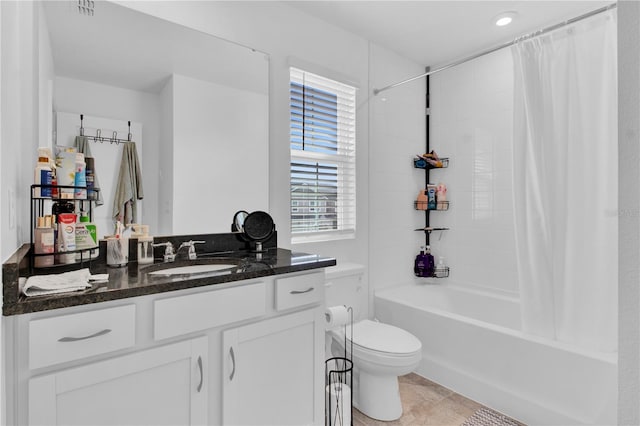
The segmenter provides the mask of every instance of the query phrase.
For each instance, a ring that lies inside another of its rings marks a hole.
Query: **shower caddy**
[[[87,186],[46,185],[44,184],[35,184],[30,186],[30,215],[31,219],[30,230],[30,239],[31,249],[30,264],[31,270],[38,269],[67,267],[79,264],[83,266],[92,260],[91,252],[98,249],[98,246],[90,248],[72,250],[63,252],[66,254],[79,253],[81,258],[73,263],[55,263],[49,266],[35,266],[35,258],[43,256],[55,256],[62,253],[54,249],[53,253],[45,253],[39,254],[35,253],[35,230],[37,223],[37,218],[51,213],[53,202],[58,201],[69,201],[80,206],[80,211],[85,211],[91,221],[93,217],[93,204],[94,200],[86,198],[61,198],[61,189],[65,189],[78,190],[87,190]],[[58,189],[59,197],[44,197],[35,195],[43,188]],[[100,191],[99,187],[90,189],[96,192]]]
[[[417,210],[423,210],[425,215],[425,227],[415,229],[415,231],[420,231],[425,233],[425,245],[429,246],[431,232],[436,231],[444,232],[450,228],[444,227],[430,227],[430,212],[434,210],[437,211],[445,211],[449,209],[449,201],[441,202],[437,202],[435,209],[425,208],[427,209],[418,208],[420,202],[414,201],[414,208]],[[414,158],[413,162],[414,168],[425,170],[425,179],[424,184],[426,189],[430,180],[430,170],[436,169],[448,168],[449,164],[449,157],[440,158],[442,165],[438,167],[433,166],[427,162]],[[430,153],[430,78],[428,74],[426,77],[426,111],[425,115],[426,123],[426,152]],[[437,275],[431,276],[434,278],[445,278],[449,276],[449,268],[447,265],[444,271]]]

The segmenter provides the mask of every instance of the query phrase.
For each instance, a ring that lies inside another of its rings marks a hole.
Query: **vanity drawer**
[[[154,338],[158,340],[208,329],[264,315],[266,311],[266,286],[263,281],[250,284],[169,298],[154,301]]]
[[[308,274],[298,275],[290,277],[280,278],[275,280],[275,307],[277,311],[280,311],[310,304],[319,303],[323,300],[324,284],[325,277],[323,272],[317,272]]]
[[[135,342],[135,304],[123,306],[29,321],[29,368],[34,369],[118,350],[134,346]]]

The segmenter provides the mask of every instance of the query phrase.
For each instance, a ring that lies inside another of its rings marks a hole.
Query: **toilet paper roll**
[[[334,327],[344,325],[348,323],[350,316],[346,306],[334,306],[332,307],[328,307],[325,311],[325,315],[326,325],[329,327]]]
[[[329,424],[332,426],[351,426],[352,415],[351,410],[351,393],[350,388],[347,384],[341,383],[334,383],[326,387],[327,398],[329,406],[326,409],[326,416],[331,415]]]

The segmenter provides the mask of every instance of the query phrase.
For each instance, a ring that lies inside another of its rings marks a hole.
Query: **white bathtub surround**
[[[556,31],[515,44],[512,49],[515,67],[514,141],[513,190],[517,264],[524,331],[548,338],[570,343],[592,350],[613,352],[617,350],[617,298],[618,266],[617,102],[616,11],[612,10]]]
[[[377,291],[375,297],[375,313],[379,320],[405,329],[422,340],[423,358],[416,372],[431,380],[527,424],[546,425],[571,424],[616,424],[617,362],[615,354],[587,351],[573,345],[530,335],[521,331],[518,298],[497,296],[488,291],[473,291],[464,286],[451,283],[445,286],[408,285]]]

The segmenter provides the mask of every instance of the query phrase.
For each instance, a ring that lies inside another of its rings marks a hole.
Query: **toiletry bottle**
[[[448,206],[446,194],[447,190],[446,185],[442,183],[437,184],[436,192],[437,210],[448,210]]]
[[[98,252],[97,228],[95,224],[89,221],[89,217],[83,212],[80,213],[79,221],[76,225],[75,235],[76,241],[76,249],[80,250],[96,248],[95,250],[91,250],[89,256],[93,258],[97,257]],[[86,259],[88,257],[86,253],[76,253],[76,260]]]
[[[432,184],[428,184],[427,187],[427,199],[428,197],[427,209],[431,210],[435,210],[437,208],[436,197],[436,185]]]
[[[446,266],[444,262],[444,257],[440,256],[437,264],[435,267],[434,275],[438,278],[444,278],[448,276],[448,271]]]
[[[55,198],[59,198],[59,193],[57,185],[56,168],[54,163],[51,170],[52,170],[51,185],[52,185],[51,192],[51,197],[55,199]]]
[[[60,198],[67,199],[73,199],[75,192],[73,188],[68,188],[75,186],[76,160],[76,149],[72,147],[59,147],[60,149],[56,156],[57,178],[57,184],[60,186],[64,186],[67,188],[58,188]]]
[[[72,213],[62,213],[58,215],[58,232],[57,236],[58,240],[57,242],[59,263],[69,264],[75,262],[75,255],[76,245],[75,241],[76,215]],[[72,253],[64,253],[66,252],[74,252]]]
[[[86,164],[84,160],[84,154],[78,152],[76,155],[75,169],[74,186],[76,186],[75,191],[75,199],[86,199],[87,197],[86,167]]]
[[[51,253],[51,256],[36,256],[34,260],[34,266],[39,267],[54,266],[54,232],[51,226],[51,217],[49,216],[37,218],[37,226],[34,233],[34,254],[44,254]]]
[[[153,241],[154,241],[153,237],[148,235],[148,226],[142,225],[141,227],[142,233],[137,240],[137,258],[138,264],[144,264],[153,263]]]
[[[85,161],[86,165],[85,169],[86,179],[87,195],[87,199],[92,200],[97,199],[97,194],[95,190],[94,191],[95,185],[95,161],[93,157],[85,157]]]
[[[39,157],[35,170],[34,183],[37,185],[52,185],[52,172],[49,161],[48,157]],[[51,187],[39,187],[34,189],[34,197],[39,198],[51,198]]]
[[[434,258],[431,253],[431,250],[429,245],[426,246],[426,247],[424,260],[424,271],[423,269],[424,274],[423,277],[430,277],[434,276],[434,272],[435,266]]]
[[[416,257],[414,265],[414,274],[419,277],[424,277],[425,271],[425,269],[427,265],[427,258],[425,254],[425,247],[421,245],[420,252]]]
[[[428,200],[427,195],[427,191],[425,190],[420,190],[420,191],[417,197],[416,204],[416,209],[419,210],[427,210]]]

